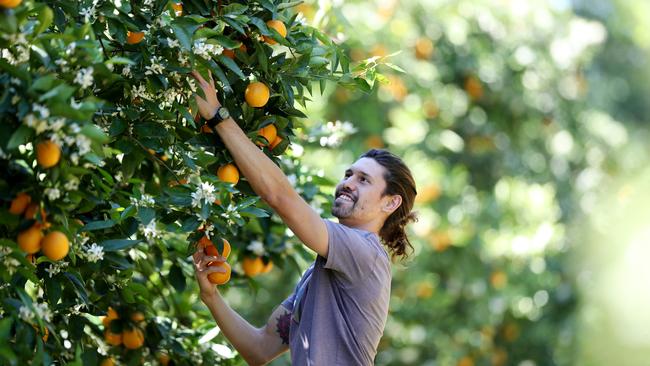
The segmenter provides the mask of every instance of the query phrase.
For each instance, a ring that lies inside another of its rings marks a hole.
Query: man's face
[[[332,214],[336,217],[352,223],[363,223],[375,219],[378,215],[382,215],[382,194],[387,186],[384,177],[385,168],[371,158],[361,158],[353,164],[350,168],[346,170],[344,177],[337,186],[335,192],[335,199],[332,209]]]

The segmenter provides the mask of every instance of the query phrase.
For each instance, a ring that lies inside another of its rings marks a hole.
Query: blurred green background
[[[298,6],[302,20],[322,27],[345,44],[353,60],[381,63],[377,84],[370,94],[353,93],[343,88],[331,87],[307,105],[303,133],[293,146],[292,154],[323,176],[338,181],[346,167],[368,148],[384,147],[403,157],[415,175],[419,191],[416,209],[421,220],[409,228],[415,251],[407,262],[395,263],[390,315],[375,364],[380,365],[648,365],[650,357],[650,184],[647,119],[650,114],[650,30],[650,2],[593,0],[511,1],[380,0],[307,2]],[[298,280],[277,272],[259,280],[261,289],[252,297],[246,289],[232,289],[227,295],[234,307],[259,326]],[[286,354],[272,365],[288,365]]]

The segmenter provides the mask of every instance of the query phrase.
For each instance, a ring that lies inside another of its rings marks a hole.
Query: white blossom
[[[50,116],[50,112],[48,108],[42,105],[40,105],[35,103],[31,105],[34,112],[38,112],[40,114],[40,118],[47,118]]]
[[[36,314],[42,319],[46,321],[50,321],[51,319],[52,313],[50,309],[48,307],[47,303],[39,303],[34,305],[36,312]]]
[[[136,87],[136,85],[132,86],[131,93],[133,98],[139,98],[146,99],[150,100],[153,99],[151,95],[142,84],[141,84]]]
[[[72,152],[69,157],[71,162],[75,165],[78,165],[79,163],[79,154],[75,152]]]
[[[47,195],[49,200],[52,201],[53,201],[61,197],[61,193],[59,189],[57,188],[46,188],[45,191],[45,195]]]
[[[68,181],[65,183],[64,188],[65,190],[70,191],[76,191],[78,188],[80,182],[77,178],[73,176],[69,176]]]
[[[205,200],[210,203],[214,202],[217,198],[215,194],[215,187],[210,183],[204,182],[199,185],[196,191],[191,194],[192,198],[192,207],[200,207],[203,200]]]
[[[19,310],[19,316],[23,321],[27,322],[31,322],[34,316],[34,314],[30,308],[26,306],[22,305]]]
[[[12,257],[5,257],[3,262],[6,269],[9,273],[11,275],[16,272],[17,268],[21,267],[21,263],[16,259]]]
[[[80,126],[76,123],[72,123],[70,126],[70,131],[75,134],[80,132],[81,130]]]
[[[180,44],[178,40],[167,37],[166,39],[167,43],[170,48],[176,48],[180,47]]]
[[[83,89],[87,88],[92,85],[94,81],[93,74],[93,68],[91,67],[86,67],[88,68],[83,68],[78,71],[74,80],[74,82],[80,85]]]
[[[263,243],[259,241],[255,240],[256,241],[253,241],[248,245],[246,249],[258,256],[262,256],[266,253]]]
[[[161,237],[161,233],[160,232],[156,227],[156,222],[155,220],[151,220],[151,222],[145,226],[144,225],[140,225],[140,230],[147,240],[149,242],[150,242],[155,239]]]
[[[127,78],[132,76],[131,70],[131,66],[132,65],[128,64],[122,69],[121,75],[122,73],[122,76],[127,77]]]
[[[75,143],[77,146],[80,155],[84,155],[91,151],[91,143],[92,141],[86,136],[82,134],[78,134],[75,139]]]
[[[35,130],[36,134],[38,135],[44,132],[48,129],[48,126],[47,121],[43,120],[44,119],[36,118],[33,113],[32,115],[31,113],[25,116],[23,122],[29,127],[30,127]]]
[[[221,54],[223,51],[223,47],[215,44],[207,43],[205,38],[200,38],[194,42],[194,54],[202,57],[207,60],[210,60],[214,56]]]
[[[145,70],[145,75],[160,74],[162,74],[164,70],[164,67],[161,63],[160,65],[161,57],[157,56],[153,56],[152,60],[150,65],[145,66],[146,72]]]
[[[59,131],[65,124],[65,118],[59,118],[61,117],[54,119],[49,125],[49,129],[56,132],[57,131]]]
[[[95,18],[95,8],[94,6],[90,6],[92,7],[82,8],[78,13],[84,17],[84,22],[88,23],[91,18]]]
[[[96,262],[100,260],[103,260],[104,251],[103,247],[99,245],[96,243],[92,243],[92,245],[88,246],[84,246],[82,247],[85,258],[90,262]]]

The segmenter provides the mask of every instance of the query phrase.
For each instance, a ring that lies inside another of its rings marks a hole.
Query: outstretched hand
[[[208,71],[209,82],[204,79],[195,69],[191,73],[192,77],[197,81],[205,96],[204,98],[197,94],[195,94],[195,99],[197,103],[200,115],[205,119],[210,119],[215,115],[217,108],[221,105],[217,97],[214,81],[210,71]]]
[[[215,284],[211,283],[208,278],[208,275],[215,272],[226,272],[226,269],[221,266],[210,266],[210,264],[226,262],[226,258],[222,256],[209,256],[204,253],[203,249],[198,249],[192,256],[193,258],[195,273],[200,289],[201,297],[215,295],[216,291]]]

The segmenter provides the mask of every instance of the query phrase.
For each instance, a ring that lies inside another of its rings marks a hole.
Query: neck
[[[363,222],[358,222],[351,218],[339,218],[339,223],[348,227],[368,231],[378,235],[383,225],[384,220],[380,218],[374,220]]]

